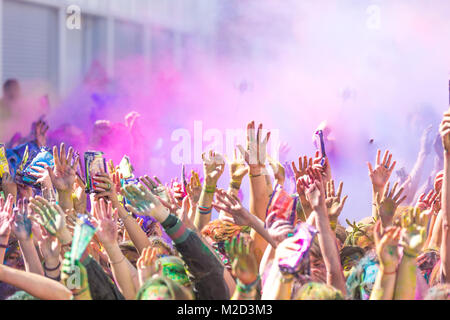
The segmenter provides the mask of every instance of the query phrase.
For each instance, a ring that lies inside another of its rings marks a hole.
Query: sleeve
[[[168,218],[161,224],[174,243],[176,248],[182,257],[188,267],[189,272],[193,275],[194,289],[199,300],[226,300],[230,299],[229,291],[224,278],[224,267],[211,250],[203,242],[197,234],[190,229],[186,228],[182,221],[178,219],[175,215],[170,214]]]

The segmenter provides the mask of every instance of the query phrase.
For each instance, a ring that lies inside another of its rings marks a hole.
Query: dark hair
[[[9,89],[10,88],[15,85],[18,86],[19,84],[18,80],[14,79],[8,79],[4,82],[3,86],[3,90],[5,91]]]

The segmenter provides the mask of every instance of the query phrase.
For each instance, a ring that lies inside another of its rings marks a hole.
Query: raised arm
[[[77,154],[73,160],[74,149],[70,147],[66,155],[65,144],[61,143],[59,154],[56,146],[53,147],[53,156],[55,165],[53,169],[46,165],[51,181],[57,191],[58,203],[64,211],[73,209],[72,193],[74,184],[76,177],[76,172],[79,161],[78,160],[79,156]]]
[[[341,264],[335,235],[331,228],[325,201],[325,192],[322,180],[322,174],[317,170],[309,169],[309,179],[299,179],[298,184],[302,186],[305,190],[305,193],[314,211],[316,218],[316,226],[318,230],[318,236],[319,244],[322,254],[327,273],[327,284],[331,285],[340,290],[344,295],[346,292],[345,278]]]
[[[14,220],[11,227],[12,231],[19,243],[20,248],[22,253],[25,265],[26,272],[32,272],[37,274],[44,275],[43,269],[41,264],[39,258],[37,251],[31,236],[32,223],[28,216],[27,217],[28,205],[23,203],[25,201],[19,200],[18,203],[18,207],[14,208],[13,215]]]
[[[442,138],[442,142],[444,149],[444,173],[442,189],[442,236],[440,252],[441,250],[441,270],[443,278],[446,283],[450,283],[450,233],[449,229],[450,215],[450,110],[445,113],[439,129]]]
[[[396,165],[396,161],[391,162],[392,158],[392,154],[389,153],[389,150],[386,150],[384,154],[383,159],[381,159],[381,151],[377,149],[377,153],[375,169],[372,166],[370,162],[367,162],[368,167],[369,171],[369,176],[371,180],[372,184],[372,217],[377,218],[376,198],[377,192],[380,196],[382,194]]]
[[[204,177],[204,185],[200,197],[194,221],[194,224],[197,229],[200,230],[209,223],[211,219],[212,205],[213,200],[215,191],[217,186],[217,182],[224,170],[225,164],[224,158],[220,154],[216,154],[211,150],[207,156],[206,153],[201,154],[203,159]]]
[[[402,229],[402,234],[400,243],[403,248],[403,255],[399,264],[395,288],[394,299],[397,300],[414,300],[416,291],[416,272],[417,268],[416,260],[418,255],[419,255],[426,240],[426,235],[429,218],[429,213],[426,211],[422,212],[418,207],[411,209],[408,212],[404,214],[401,221]]]
[[[0,281],[4,282],[23,290],[35,297],[42,300],[67,300],[71,299],[72,295],[71,291],[62,284],[58,282],[34,273],[14,269],[0,264]]]
[[[247,125],[247,147],[246,151],[240,144],[238,147],[245,160],[249,167],[250,185],[250,212],[263,221],[265,220],[266,211],[269,200],[269,196],[267,192],[267,186],[265,177],[267,174],[267,170],[265,167],[267,152],[267,144],[270,137],[270,131],[263,140],[262,135],[262,124],[259,125],[257,131],[255,131],[255,122],[253,121]],[[252,230],[251,235],[254,242],[255,253],[258,263],[260,262],[264,253],[267,243],[256,231]]]
[[[105,203],[104,199],[100,199],[94,202],[93,207],[95,210],[94,220],[98,227],[96,234],[106,251],[114,278],[123,296],[128,300],[134,300],[136,296],[137,290],[135,287],[131,271],[130,270],[127,259],[122,252],[117,241],[117,209],[113,210],[111,202]]]
[[[380,265],[380,267],[376,277],[375,283],[370,296],[370,300],[393,300],[394,296],[395,283],[396,281],[397,268],[399,264],[400,258],[398,250],[398,243],[400,239],[401,228],[389,228],[383,235],[381,230],[382,225],[381,220],[378,220],[375,226],[374,233],[376,251]]]
[[[13,203],[14,199],[13,195],[8,195],[6,201],[0,196],[0,259],[1,263],[3,263],[6,250],[8,248],[9,238],[11,231],[11,225],[13,220],[13,216],[12,212],[13,208]]]

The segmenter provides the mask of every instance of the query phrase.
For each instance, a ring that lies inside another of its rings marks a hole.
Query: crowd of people
[[[31,136],[25,138],[13,152],[5,145],[0,152],[1,185],[0,218],[0,299],[19,300],[230,300],[445,300],[450,298],[450,236],[448,227],[450,218],[450,110],[444,113],[439,130],[443,148],[439,149],[442,167],[428,178],[434,182],[423,190],[411,186],[413,174],[396,183],[392,174],[397,161],[390,151],[378,152],[374,163],[368,163],[368,177],[372,185],[372,203],[367,203],[366,218],[354,223],[346,219],[346,196],[343,183],[335,180],[332,161],[319,150],[314,156],[301,155],[298,160],[282,164],[268,156],[267,149],[270,133],[263,134],[263,124],[247,123],[247,146],[237,145],[233,159],[228,159],[212,150],[202,153],[203,173],[192,170],[179,179],[161,182],[156,171],[135,178],[126,162],[118,164],[109,161],[92,175],[80,159],[83,152],[65,144],[48,145],[47,134],[48,124],[42,120],[34,122]],[[243,179],[249,179],[248,209],[242,203],[239,195]],[[225,190],[216,186],[227,166],[230,174],[229,188]],[[0,106],[2,118],[8,114],[7,101],[1,101]],[[4,89],[16,88],[14,82],[9,82]],[[288,185],[295,185],[296,192],[292,194]],[[34,160],[46,153],[46,160]],[[214,209],[218,214],[218,219],[212,219]]]

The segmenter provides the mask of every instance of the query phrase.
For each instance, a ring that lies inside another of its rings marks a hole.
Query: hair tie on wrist
[[[45,276],[48,278],[56,281],[59,282],[61,281],[61,273],[55,278],[54,278],[50,276],[45,273]]]
[[[8,249],[7,248],[9,247],[8,244],[4,245],[5,244],[0,244],[0,248]]]
[[[59,261],[58,265],[56,267],[52,268],[48,268],[45,263],[45,262],[44,260],[43,267],[45,271],[55,271],[59,269],[61,265],[61,261]]]
[[[109,262],[110,264],[115,265],[120,263],[124,261],[126,257],[124,255],[123,257],[120,261],[116,262],[112,262],[110,259]]]

